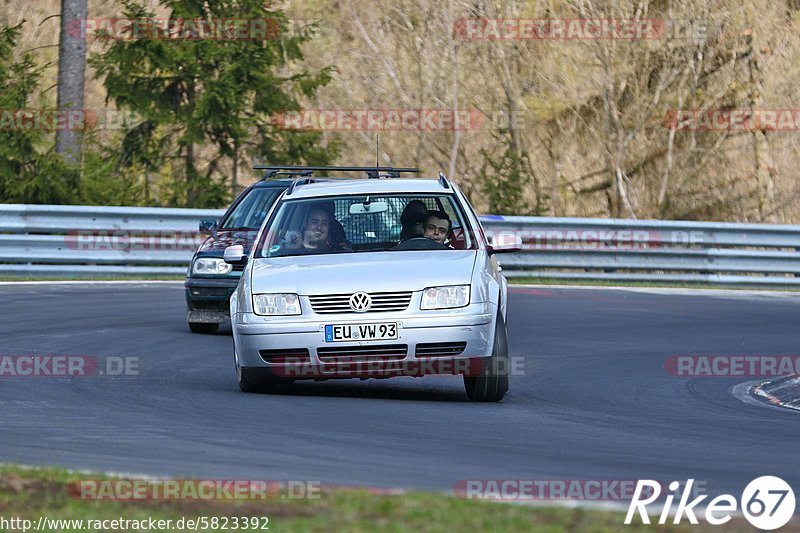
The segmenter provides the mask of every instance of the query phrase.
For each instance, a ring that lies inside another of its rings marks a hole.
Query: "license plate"
[[[398,323],[371,323],[369,324],[355,324],[325,325],[325,342],[341,342],[371,340],[392,340],[398,338]]]

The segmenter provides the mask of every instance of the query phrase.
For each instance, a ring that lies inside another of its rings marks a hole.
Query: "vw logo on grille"
[[[372,303],[371,298],[369,294],[364,292],[355,292],[349,299],[349,304],[353,311],[358,312],[364,312],[369,310]]]

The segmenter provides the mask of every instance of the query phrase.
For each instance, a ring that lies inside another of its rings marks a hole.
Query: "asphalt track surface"
[[[179,284],[76,285],[1,285],[0,355],[53,354],[140,358],[140,375],[121,378],[0,378],[0,461],[187,478],[314,480],[337,484],[448,490],[459,480],[485,479],[703,480],[709,493],[740,493],[750,479],[767,474],[780,476],[800,490],[800,413],[749,404],[734,397],[731,390],[744,379],[674,377],[664,370],[664,359],[675,354],[800,354],[800,294],[702,293],[663,293],[608,289],[513,288],[509,300],[510,355],[523,361],[522,375],[512,375],[510,392],[501,404],[468,403],[460,377],[401,378],[389,380],[309,382],[297,384],[289,394],[273,396],[240,393],[234,378],[229,329],[214,335],[189,334],[184,321],[183,287]]]

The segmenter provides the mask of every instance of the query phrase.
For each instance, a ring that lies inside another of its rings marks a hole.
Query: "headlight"
[[[294,315],[300,315],[301,311],[299,301],[297,294],[288,293],[286,294],[253,294],[253,306],[255,314],[267,316]]]
[[[192,274],[211,275],[225,275],[232,271],[232,265],[224,262],[224,260],[220,258],[197,258],[194,263],[192,269]]]
[[[470,285],[456,285],[454,286],[444,286],[427,288],[423,290],[421,305],[421,310],[426,310],[456,308],[463,307],[469,304]]]

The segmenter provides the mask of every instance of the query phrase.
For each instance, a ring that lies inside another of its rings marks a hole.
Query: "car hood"
[[[210,236],[201,244],[197,252],[206,256],[215,256],[222,257],[224,251],[228,246],[237,245],[243,245],[246,254],[248,253],[253,244],[258,234],[258,230],[221,230],[216,231],[216,236]]]
[[[295,256],[254,260],[252,267],[252,293],[295,293],[303,295],[345,293],[359,291],[372,292],[421,290],[431,286],[463,284],[470,284],[477,251],[452,251],[408,251],[370,252],[305,256]]]

